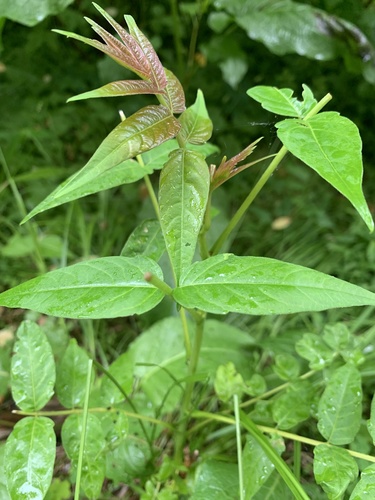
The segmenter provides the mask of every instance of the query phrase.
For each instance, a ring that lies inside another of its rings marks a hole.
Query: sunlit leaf
[[[23,499],[28,500],[43,499],[51,483],[56,451],[56,438],[53,428],[54,424],[51,419],[43,417],[26,417],[19,421],[14,427],[12,432],[8,438],[6,443],[5,454],[5,472],[7,479],[8,489],[12,499]]]
[[[245,388],[245,384],[242,375],[237,372],[235,366],[232,362],[229,362],[224,365],[220,365],[217,370],[214,382],[214,386],[215,392],[221,401],[227,402],[233,399],[233,395],[237,395],[240,399]]]
[[[177,78],[171,71],[164,68],[167,78],[167,85],[162,94],[159,98],[161,103],[169,109],[173,114],[177,114],[182,113],[185,109],[185,96],[183,88],[180,82]]]
[[[363,500],[366,498],[370,498],[375,496],[375,464],[372,464],[364,470],[361,474],[360,480],[353,490],[349,500]]]
[[[105,475],[105,455],[104,451],[106,443],[100,420],[96,415],[88,412],[87,419],[86,434],[85,445],[83,449],[83,459],[81,481],[81,485],[86,495],[90,499],[96,499],[100,494]],[[73,470],[77,469],[81,436],[83,429],[82,425],[83,415],[70,415],[63,423],[61,434],[63,446],[67,455],[72,462]]]
[[[209,117],[206,107],[204,97],[202,91],[198,90],[195,103],[183,112],[179,119],[181,126],[179,134],[183,141],[194,144],[201,144],[207,142],[210,138],[212,134],[213,126],[212,122]]]
[[[139,256],[134,258],[120,257],[107,257],[86,261],[64,268],[53,271],[26,282],[0,295],[0,304],[7,307],[19,307],[33,310],[51,315],[72,318],[110,318],[142,313],[155,307],[163,298],[163,293],[159,290],[144,280],[144,273],[149,272],[163,280],[161,268],[149,258]]]
[[[163,92],[154,85],[148,81],[138,80],[126,80],[124,81],[120,81],[112,82],[94,90],[82,93],[73,97],[69,98],[67,102],[69,102],[91,98],[112,97],[145,94],[157,94]]]
[[[332,444],[339,445],[348,444],[352,442],[359,429],[361,423],[362,409],[362,398],[361,375],[357,368],[353,365],[348,363],[334,371],[327,384],[318,406],[318,428],[323,437]]]
[[[189,266],[194,255],[198,237],[203,220],[208,197],[210,180],[208,166],[200,154],[187,150],[180,149],[171,153],[170,159],[163,168],[160,178],[159,198],[161,225],[166,245],[174,270],[178,281],[182,271]]]
[[[361,149],[362,151],[362,144],[358,129],[354,123],[335,112],[324,112],[305,120],[285,120],[276,124],[278,136],[287,149],[298,158],[303,161],[349,200],[362,218],[371,232],[374,227],[374,223],[362,191],[362,182],[363,170]]]
[[[168,109],[160,105],[156,106],[151,105],[141,109],[119,124],[104,140],[87,164],[58,187],[43,201],[24,218],[23,223],[38,213],[102,189],[104,183],[104,190],[118,184],[106,179],[111,178],[114,168],[130,167],[131,182],[135,181],[133,167],[141,169],[136,162],[129,164],[125,161],[156,146],[173,137],[177,134],[180,127],[179,123],[170,113]],[[102,176],[98,186],[98,180]]]
[[[165,245],[159,221],[155,219],[148,219],[143,221],[140,225],[138,225],[130,235],[121,252],[121,256],[132,257],[139,255],[151,258],[155,261],[159,260],[165,251]]]
[[[284,116],[301,118],[318,102],[314,99],[310,89],[305,85],[303,85],[306,99],[307,97],[307,102],[302,102],[293,96],[293,90],[289,89],[280,89],[275,87],[265,86],[257,86],[252,88],[247,91],[247,94],[256,101],[261,103],[262,107],[270,112]]]
[[[375,294],[354,285],[322,273],[303,267],[267,258],[257,257],[242,257],[229,254],[223,254],[212,257],[200,262],[196,262],[181,275],[179,286],[172,292],[176,301],[186,308],[197,308],[211,313],[222,314],[230,312],[259,315],[293,313],[303,311],[323,310],[332,308],[375,304]]]
[[[23,321],[17,331],[18,339],[14,346],[14,353],[11,364],[11,379],[12,395],[15,402],[23,411],[37,411],[44,407],[51,398],[54,392],[55,376],[55,366],[52,349],[42,329],[35,323],[31,321]]]
[[[354,458],[344,449],[323,444],[314,448],[314,460],[313,464],[314,470],[314,474],[316,481],[323,489],[327,495],[328,499],[335,500],[342,498],[349,484],[357,478],[358,474],[358,466]]]
[[[83,407],[86,390],[86,386],[88,367],[88,362],[89,358],[85,350],[79,347],[75,339],[71,339],[69,344],[57,368],[56,389],[56,394],[61,404],[66,408]]]

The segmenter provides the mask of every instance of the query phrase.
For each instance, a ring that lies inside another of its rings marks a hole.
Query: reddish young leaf
[[[75,101],[89,98],[110,97],[144,94],[159,94],[163,92],[157,89],[153,83],[142,80],[126,80],[120,81],[112,82],[94,90],[82,93],[73,97],[69,98],[67,102]]]
[[[159,97],[160,102],[174,113],[179,114],[186,110],[185,103],[185,96],[183,88],[180,82],[174,74],[168,69],[164,68],[167,78],[167,85],[163,92],[163,95]]]

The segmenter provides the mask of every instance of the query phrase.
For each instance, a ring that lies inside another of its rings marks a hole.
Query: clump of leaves
[[[226,314],[230,312],[251,315],[285,314],[352,306],[375,305],[375,294],[353,284],[304,267],[267,258],[220,253],[220,249],[287,153],[292,153],[347,198],[372,232],[374,224],[362,191],[361,139],[354,123],[335,112],[320,112],[332,96],[328,95],[318,102],[305,84],[300,102],[290,89],[256,86],[247,92],[266,109],[282,117],[276,126],[282,146],[221,234],[212,218],[212,194],[216,188],[255,162],[238,165],[253,153],[257,140],[231,159],[224,158],[218,167],[208,164],[205,158],[217,148],[209,144],[213,128],[200,90],[193,105],[185,109],[185,96],[179,80],[162,65],[153,48],[130,16],[125,16],[128,32],[96,5],[121,39],[114,37],[94,22],[87,20],[105,43],[61,31],[102,51],[138,75],[140,80],[119,81],[80,95],[73,99],[152,93],[160,104],[148,105],[125,119],[109,134],[85,166],[69,178],[28,214],[23,222],[48,209],[90,194],[145,178],[157,219],[144,221],[127,240],[121,255],[89,260],[43,274],[0,295],[0,304],[6,307],[20,307],[63,318],[90,319],[122,317],[152,311],[165,297],[178,311],[144,331],[108,369],[93,361],[73,339],[56,367],[50,344],[34,322],[25,322],[19,328],[10,371],[13,398],[25,417],[16,425],[5,446],[7,488],[12,498],[45,498],[51,481],[55,452],[52,413],[42,411],[54,392],[65,409],[56,414],[68,415],[62,427],[62,443],[71,463],[71,477],[78,499],[81,489],[89,499],[99,498],[105,477],[115,484],[127,483],[143,498],[175,498],[179,493],[194,498],[213,498],[218,494],[243,498],[262,498],[277,486],[278,497],[309,498],[299,478],[298,444],[293,472],[281,457],[284,450],[283,438],[316,446],[314,468],[316,480],[331,498],[341,498],[348,484],[357,478],[358,470],[352,455],[372,461],[366,453],[356,455],[338,446],[352,444],[360,433],[362,407],[361,365],[365,346],[355,345],[355,337],[338,327],[335,331],[326,330],[322,338],[309,332],[295,344],[299,358],[282,352],[274,360],[274,375],[284,382],[278,385],[258,369],[253,351],[256,342],[249,334],[218,320],[207,319],[207,314]],[[210,422],[209,432],[216,421],[236,428],[237,464],[219,461],[220,450],[210,451],[210,434],[191,422],[203,418]],[[315,431],[326,441],[322,442],[289,432],[313,416],[318,420]],[[371,468],[367,468],[352,495],[375,486]],[[191,467],[196,456],[187,443],[199,442],[201,459],[198,468]],[[148,174],[161,169],[157,196],[154,191]],[[160,257],[167,252],[171,279],[163,278],[169,273]],[[300,365],[309,361],[310,370],[300,376]],[[183,483],[180,473],[194,475],[194,480]],[[243,409],[255,405],[250,415]],[[247,432],[243,446],[241,429]],[[224,413],[217,413],[222,400]],[[372,434],[373,414],[368,428]],[[218,394],[212,400],[213,386]],[[343,468],[331,466],[338,461]]]

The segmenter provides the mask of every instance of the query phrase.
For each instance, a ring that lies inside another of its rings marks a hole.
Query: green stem
[[[182,324],[184,337],[184,343],[186,355],[186,362],[188,363],[190,362],[191,354],[191,344],[188,326],[186,317],[186,313],[185,309],[181,307],[179,312]]]
[[[298,440],[294,442],[293,463],[293,471],[295,476],[298,481],[300,481],[301,471],[301,444]]]
[[[244,483],[243,470],[242,453],[241,430],[240,414],[239,401],[238,394],[234,394],[234,410],[236,426],[236,432],[237,452],[238,462],[239,482],[239,486],[240,500],[244,500]]]
[[[262,175],[249,194],[232,218],[213,246],[210,253],[212,255],[216,255],[220,250],[225,241],[240,221],[254,200],[285,156],[288,152],[286,147],[282,146],[280,150]],[[302,120],[306,120],[317,114],[333,97],[328,93],[324,98],[319,101],[314,107]]]
[[[207,233],[210,228],[211,224],[211,202],[212,194],[210,191],[208,198],[203,222],[201,230],[199,234],[199,243],[200,255],[202,260],[208,259],[210,255],[207,243]]]
[[[172,289],[169,285],[162,280],[160,279],[156,276],[149,272],[144,273],[144,279],[151,284],[162,291],[165,295],[172,295],[173,290]]]
[[[34,252],[32,254],[34,262],[39,272],[43,274],[47,272],[47,267],[44,260],[42,256],[41,250],[39,242],[35,223],[28,221],[26,224],[26,228],[32,240]],[[6,178],[16,202],[19,211],[22,218],[25,218],[27,214],[27,211],[21,195],[15,182],[11,174],[7,163],[1,147],[0,148],[0,159],[3,166]]]
[[[196,318],[196,327],[195,336],[188,369],[188,378],[181,404],[180,421],[177,427],[175,437],[175,459],[177,463],[182,462],[183,448],[185,442],[188,419],[188,414],[190,410],[191,403],[194,386],[193,376],[196,372],[198,364],[203,335],[205,319],[205,314],[201,312]]]

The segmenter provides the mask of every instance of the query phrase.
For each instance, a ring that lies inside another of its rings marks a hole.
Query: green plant
[[[220,253],[234,229],[288,152],[310,167],[348,199],[371,231],[375,226],[362,192],[361,140],[356,125],[336,112],[321,112],[332,96],[328,95],[318,102],[309,87],[303,86],[302,101],[295,99],[291,89],[257,86],[247,92],[267,110],[283,117],[276,125],[282,145],[227,226],[221,231],[215,216],[215,189],[264,158],[243,164],[260,141],[255,141],[231,159],[224,158],[218,166],[206,164],[205,158],[218,149],[209,143],[213,126],[206,109],[203,93],[199,90],[194,104],[186,109],[184,91],[177,77],[162,66],[156,53],[131,16],[125,16],[128,32],[96,5],[121,38],[115,38],[89,18],[89,22],[105,43],[59,31],[99,49],[138,75],[141,79],[113,82],[70,100],[143,94],[155,95],[160,104],[147,106],[127,117],[111,132],[85,166],[69,178],[25,217],[23,222],[44,211],[92,193],[144,179],[157,217],[136,227],[119,256],[87,260],[41,275],[0,295],[1,306],[20,307],[59,317],[88,320],[88,331],[92,320],[143,314],[157,307],[164,299],[170,303],[170,316],[146,329],[110,367],[97,363],[73,339],[56,365],[51,345],[37,323],[26,321],[19,326],[10,373],[13,399],[25,417],[15,425],[4,450],[7,487],[12,498],[45,498],[51,481],[56,445],[51,416],[68,415],[61,430],[62,442],[72,465],[72,481],[76,483],[75,498],[79,498],[81,488],[87,498],[99,498],[105,477],[115,484],[126,482],[142,498],[213,498],[219,490],[224,498],[264,498],[265,491],[275,489],[279,497],[309,498],[300,481],[301,453],[300,442],[315,446],[314,475],[330,498],[340,498],[359,472],[354,457],[374,462],[368,452],[347,451],[339,446],[352,444],[362,435],[362,367],[372,359],[369,349],[375,330],[358,339],[343,323],[325,326],[322,337],[311,331],[292,342],[299,356],[276,351],[268,368],[265,358],[252,355],[257,339],[217,319],[207,319],[207,314],[280,315],[342,307],[375,305],[375,293],[307,268],[272,259]],[[368,467],[352,493],[353,500],[365,489],[374,488],[373,466]],[[311,439],[292,431],[314,416],[318,422]],[[283,438],[294,441],[293,472],[280,456],[284,451]],[[227,441],[237,450],[237,460],[221,461]],[[64,410],[42,411],[55,392]],[[161,169],[157,196],[149,175]],[[195,449],[203,448],[198,468],[191,467]],[[373,438],[374,411],[367,426]],[[169,261],[158,265],[166,251]],[[223,430],[216,427],[215,422],[228,424]],[[316,439],[319,432],[326,442]],[[270,441],[261,431],[271,434]]]

